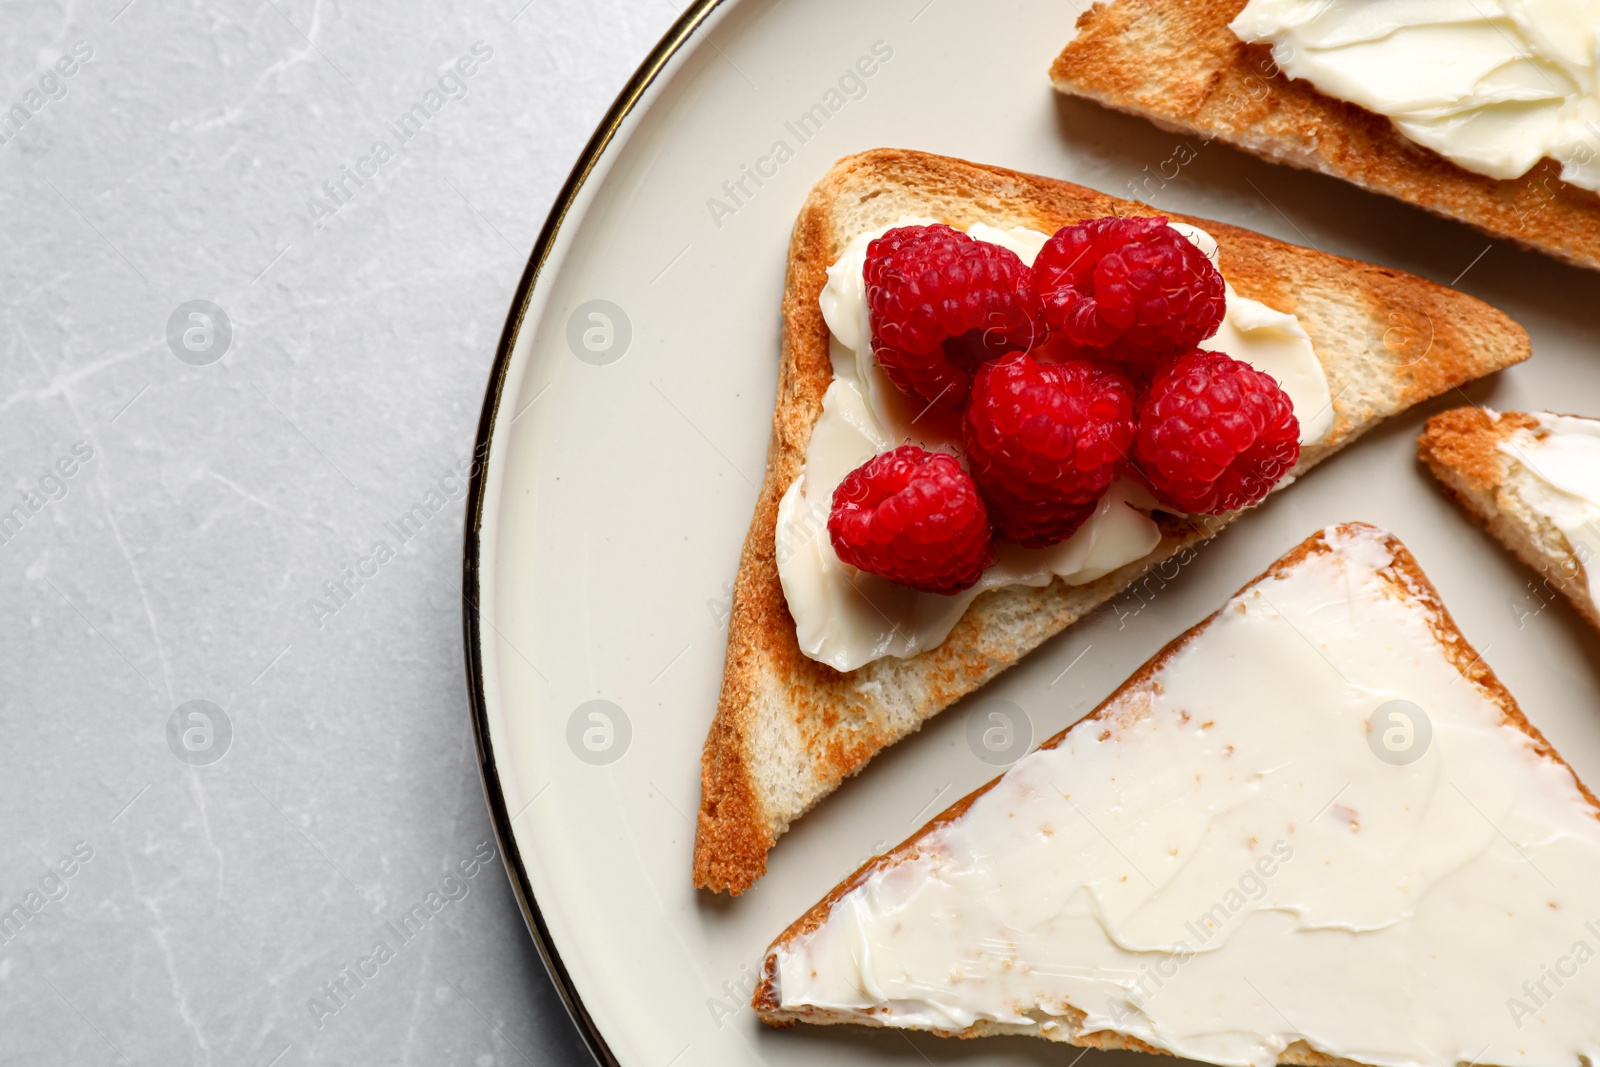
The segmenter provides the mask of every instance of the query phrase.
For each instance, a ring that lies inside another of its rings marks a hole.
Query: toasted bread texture
[[[1499,711],[1502,721],[1528,736],[1533,752],[1571,772],[1579,792],[1600,819],[1600,802],[1524,715],[1512,696],[1463,636],[1415,559],[1394,535],[1362,523],[1348,523],[1314,534],[1241,590],[1241,596],[1263,581],[1287,574],[1314,556],[1335,550],[1332,542],[1362,535],[1379,538],[1390,562],[1378,573],[1387,594],[1423,609],[1442,658]],[[924,854],[940,854],[939,845],[923,843],[933,833],[961,819],[980,797],[998,785],[1003,775],[952,805],[892,850],[867,862],[791,925],[771,944],[751,1002],[764,1022],[779,1028],[802,1022],[814,1024],[861,1024],[861,1016],[811,1006],[784,1009],[778,986],[778,952],[827,923],[836,903],[874,876]],[[1085,718],[1041,744],[1040,749],[1055,749],[1076,731],[1126,730],[1152,712],[1152,694],[1162,692],[1162,671],[1177,652],[1202,636],[1234,601],[1169,643]],[[1083,1047],[1166,1053],[1134,1037],[1110,1030],[1085,1030],[1085,1008],[1066,1002],[1036,1025],[1008,1025],[982,1020],[961,1031],[934,1030],[939,1036],[968,1038],[1004,1034],[1042,1037]],[[1296,1040],[1281,1053],[1279,1063],[1324,1067],[1360,1063],[1332,1056]],[[1071,966],[1072,960],[1057,960],[1058,965]]]
[[[1205,140],[1218,139],[1266,159],[1324,173],[1403,200],[1581,266],[1600,269],[1600,195],[1562,182],[1558,163],[1545,159],[1520,179],[1502,180],[1473,173],[1405,137],[1383,116],[1322,94],[1309,83],[1290,79],[1277,70],[1268,46],[1242,43],[1227,27],[1247,0],[1114,0],[1095,4],[1079,18],[1077,35],[1056,58],[1049,74],[1057,90],[1148,119],[1164,129]]]
[[[1519,430],[1542,434],[1538,417],[1524,412],[1494,412],[1470,406],[1443,412],[1430,419],[1418,441],[1418,455],[1461,507],[1521,560],[1541,574],[1539,597],[1546,598],[1544,590],[1557,590],[1568,597],[1582,615],[1600,628],[1600,612],[1589,591],[1587,566],[1600,564],[1587,551],[1580,553],[1563,532],[1525,498],[1514,475],[1518,462],[1514,448],[1510,453],[1501,447]]]
[[[735,582],[726,664],[718,708],[704,748],[693,876],[696,886],[738,894],[764,873],[768,851],[791,823],[882,750],[1156,568],[1217,533],[1232,516],[1193,520],[1161,516],[1162,539],[1150,555],[1085,585],[998,589],[980,594],[942,645],[906,659],[885,658],[844,674],[802,655],[779,579],[773,538],[779,499],[801,470],[831,374],[829,331],[818,304],[827,269],[854,235],[908,216],[932,216],[959,228],[981,221],[1003,228],[1025,226],[1046,232],[1088,218],[1153,210],[1070,183],[922,153],[884,149],[842,159],[812,190],[793,229],[783,307],[783,352],[767,466]],[[1472,298],[1404,273],[1294,246],[1224,223],[1173,215],[1208,230],[1221,244],[1221,271],[1240,294],[1297,315],[1316,347],[1334,396],[1334,426],[1325,442],[1301,451],[1300,474],[1381,420],[1430,397],[1528,358],[1527,334],[1504,314]]]

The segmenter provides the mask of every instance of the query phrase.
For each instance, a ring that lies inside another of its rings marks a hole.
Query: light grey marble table
[[[493,351],[520,272],[556,190],[614,94],[679,11],[669,0],[436,0],[429,2],[10,0],[0,5],[0,534],[0,715],[0,1064],[498,1064],[591,1062],[544,972],[496,855],[473,753],[460,643],[461,460],[470,450]]]

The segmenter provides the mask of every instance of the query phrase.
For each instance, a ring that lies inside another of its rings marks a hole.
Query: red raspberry
[[[972,480],[953,455],[928,452],[915,445],[904,445],[872,459],[846,476],[834,492],[828,528],[834,550],[842,561],[878,576],[929,592],[951,595],[975,584],[992,558],[992,535],[987,512]]]
[[[1105,217],[1062,228],[1042,249],[1034,264],[1034,280],[1048,324],[1080,348],[1107,350],[1107,354],[1135,363],[1152,361],[1158,353],[1193,346],[1215,334],[1225,314],[1224,280],[1205,255],[1162,217]]]
[[[1069,537],[1093,511],[1096,503],[1125,461],[1135,431],[1133,387],[1124,375],[1108,362],[1084,359],[1045,364],[1024,353],[1013,353],[978,370],[963,425],[963,440],[969,466],[999,535],[1031,547],[1044,547]]]
[[[894,384],[905,393],[933,405],[958,411],[969,392],[972,374],[983,361],[1014,349],[1026,350],[1046,332],[1029,268],[1009,249],[977,240],[948,226],[939,224],[896,228],[869,244],[864,271],[874,353]]]
[[[1139,406],[1139,426],[1135,442],[1135,463],[1159,500],[1187,514],[1220,514],[1259,502],[1298,461],[1300,429],[1291,401],[1272,377],[1222,353],[1192,349],[1171,356],[1159,366]]]

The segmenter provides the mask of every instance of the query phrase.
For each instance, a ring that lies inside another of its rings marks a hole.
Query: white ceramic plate
[[[959,1042],[838,1027],[766,1031],[747,1005],[756,967],[768,941],[854,867],[995,774],[967,748],[960,705],[878,759],[777,844],[765,879],[737,901],[696,892],[689,881],[701,744],[714,710],[723,662],[727,595],[764,466],[779,353],[779,305],[789,228],[808,189],[839,156],[875,146],[913,147],[1060,177],[1154,203],[1458,284],[1515,315],[1535,338],[1535,360],[1468,391],[1476,402],[1600,414],[1600,380],[1591,339],[1600,335],[1600,278],[1324,178],[1276,167],[1054,95],[1045,74],[1079,12],[1064,0],[726,0],[693,8],[634,81],[587,153],[541,239],[507,328],[481,430],[488,463],[474,485],[466,570],[468,650],[488,795],[530,924],[601,1059],[636,1067],[893,1062],[1065,1063],[1077,1052],[1025,1038]],[[1467,400],[1455,394],[1391,422],[1228,531],[1158,596],[1105,610],[1051,642],[985,690],[1023,706],[1041,740],[1082,716],[1166,641],[1207,614],[1286,549],[1328,523],[1361,518],[1398,531],[1439,587],[1462,628],[1581,775],[1600,782],[1600,644],[1562,600],[1545,606],[1523,570],[1448,504],[1413,460],[1413,440],[1428,413]],[[843,78],[874,46],[893,55],[860,81]],[[613,719],[608,764],[594,761],[607,729],[597,710]],[[828,119],[802,130],[798,120],[821,104]]]

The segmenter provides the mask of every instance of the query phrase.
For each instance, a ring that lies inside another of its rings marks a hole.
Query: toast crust
[[[1600,802],[1566,761],[1526,717],[1515,700],[1459,630],[1429,579],[1400,540],[1393,534],[1356,521],[1333,528],[1346,535],[1359,531],[1380,533],[1392,557],[1385,575],[1395,594],[1427,609],[1435,638],[1458,674],[1500,709],[1503,722],[1525,733],[1539,755],[1565,767],[1600,820]],[[764,1023],[781,1028],[800,1021],[825,1025],[856,1025],[807,1010],[784,1011],[775,996],[776,951],[823,924],[838,901],[877,872],[917,857],[923,838],[961,817],[975,801],[999,783],[1001,775],[946,809],[890,851],[867,862],[785,930],[769,947],[752,1003]],[[1226,605],[1166,645],[1086,717],[1040,744],[1039,749],[1055,748],[1079,726],[1117,714],[1125,703],[1148,707],[1150,702],[1134,700],[1176,653],[1204,632],[1226,609]],[[940,1036],[967,1038],[1006,1033],[1046,1037],[1082,1047],[1131,1050],[1170,1054],[1136,1039],[1105,1031],[1079,1033],[1086,1013],[1067,1004],[1064,1028],[1045,1033],[1039,1028],[980,1023],[961,1031],[933,1031]],[[1311,536],[1242,588],[1240,594],[1263,581],[1288,571],[1310,556],[1331,551],[1326,530]],[[1360,1062],[1327,1055],[1297,1040],[1286,1049],[1278,1062],[1312,1067],[1360,1067]]]
[[[1078,19],[1078,33],[1054,61],[1049,76],[1058,91],[1143,117],[1164,129],[1209,140],[1219,139],[1265,159],[1323,173],[1397,198],[1583,267],[1600,268],[1600,195],[1561,181],[1559,164],[1546,158],[1520,179],[1501,180],[1471,172],[1402,135],[1386,117],[1323,94],[1307,82],[1292,80],[1278,71],[1268,46],[1241,42],[1227,27],[1247,0],[1114,0],[1095,4]]]
[[[1463,407],[1442,412],[1430,418],[1418,440],[1419,455],[1441,479],[1447,472],[1452,483],[1475,494],[1493,491],[1503,484],[1507,468],[1507,458],[1498,448],[1518,429],[1537,431],[1540,423],[1534,416],[1518,412],[1499,413],[1492,419],[1484,410],[1474,407]]]
[[[1587,567],[1593,562],[1581,559],[1564,534],[1521,503],[1507,478],[1512,460],[1499,447],[1517,430],[1541,432],[1539,418],[1525,412],[1502,412],[1491,416],[1480,408],[1468,407],[1445,411],[1430,419],[1418,440],[1418,455],[1458,506],[1520,560],[1540,574],[1543,588],[1560,590],[1592,625],[1600,629],[1600,608],[1589,595]]]
[[[1157,567],[1191,552],[1234,517],[1192,520],[1161,516],[1162,541],[1150,555],[1085,585],[989,591],[978,597],[942,645],[907,659],[883,659],[844,674],[802,655],[779,579],[773,541],[778,503],[800,470],[832,371],[828,329],[818,305],[827,270],[871,210],[888,223],[914,208],[960,228],[978,221],[1052,232],[1069,223],[1112,214],[1153,213],[1153,209],[1070,183],[913,151],[881,149],[842,159],[812,190],[793,229],[783,304],[783,351],[767,466],[735,580],[726,664],[717,711],[705,744],[692,879],[698,887],[739,894],[764,873],[767,853],[787,826],[877,753]],[[1312,338],[1334,394],[1334,427],[1325,443],[1302,450],[1299,474],[1385,417],[1441,392],[1528,358],[1527,335],[1504,314],[1474,299],[1404,273],[1294,246],[1225,223],[1164,213],[1207,230],[1220,241],[1222,272],[1240,294],[1298,315]]]

